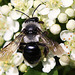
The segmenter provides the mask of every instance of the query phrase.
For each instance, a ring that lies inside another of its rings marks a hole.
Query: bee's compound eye
[[[25,46],[24,50],[24,54],[23,52],[24,57],[28,62],[28,63],[32,64],[36,64],[39,60],[41,56],[41,52],[38,46],[34,43],[29,43]]]

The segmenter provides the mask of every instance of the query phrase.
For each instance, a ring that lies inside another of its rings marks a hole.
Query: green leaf
[[[56,69],[53,74],[54,75],[58,75],[58,71]]]
[[[29,69],[24,75],[46,75],[48,74],[38,71],[33,69]]]

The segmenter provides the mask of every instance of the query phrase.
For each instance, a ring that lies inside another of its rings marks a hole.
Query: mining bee
[[[40,25],[40,23],[43,24],[43,22],[41,21],[39,21],[38,17],[33,17],[34,13],[41,4],[39,4],[33,12],[31,19],[29,16],[22,12],[18,10],[15,10],[24,14],[28,17],[28,20],[27,18],[23,24],[23,27],[20,33],[14,40],[14,41],[11,42],[0,51],[0,61],[5,61],[9,59],[12,60],[10,59],[13,53],[18,49],[20,49],[22,51],[24,58],[25,62],[29,64],[34,66],[39,63],[42,59],[41,59],[43,54],[44,57],[48,57],[47,56],[49,52],[49,50],[52,51],[53,54],[56,55],[61,55],[64,50],[62,48],[57,42],[53,41],[47,37],[45,31],[43,31]],[[40,49],[40,47],[43,47],[43,50]],[[41,42],[38,41],[41,39]]]

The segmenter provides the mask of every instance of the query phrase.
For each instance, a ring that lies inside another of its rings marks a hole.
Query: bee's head
[[[31,22],[27,23],[28,25],[24,28],[25,30],[25,34],[28,35],[28,34],[35,35],[37,34],[37,27],[35,22]]]

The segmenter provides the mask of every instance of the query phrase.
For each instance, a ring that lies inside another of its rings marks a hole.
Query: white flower
[[[21,17],[21,13],[18,12],[13,10],[13,11],[10,12],[9,15],[13,20],[16,20],[20,18]]]
[[[33,4],[34,4],[34,8],[35,8],[42,2],[39,0],[35,0]]]
[[[47,22],[47,29],[49,29],[54,23],[55,25],[55,20],[51,20],[49,19],[45,22]]]
[[[12,37],[14,32],[17,32],[19,29],[19,22],[18,21],[14,21],[9,17],[7,17],[6,24],[5,24],[7,28],[8,26],[8,30],[5,32],[4,36],[4,40],[9,41]],[[9,35],[9,36],[8,37],[8,35]]]
[[[53,35],[60,34],[58,33],[62,30],[61,29],[60,25],[56,24],[55,24],[51,26],[50,29],[51,33],[55,34]]]
[[[33,0],[11,0],[11,4],[16,8],[13,9],[18,10],[19,10],[25,13],[27,11],[31,8],[33,4]]]
[[[7,72],[6,70],[6,75],[19,75],[19,72],[17,68],[15,67],[11,67]]]
[[[69,57],[73,60],[75,60],[75,55],[74,57],[75,53],[75,33],[72,32],[67,30],[65,30],[60,33],[60,37],[63,41],[67,41],[63,44],[61,44],[62,47],[66,53],[64,53],[71,56]]]
[[[61,56],[64,54],[68,54],[67,55],[71,52],[70,51],[67,47],[69,47],[63,43],[60,43],[61,47],[63,48],[64,52]]]
[[[3,5],[0,9],[0,12],[1,10],[2,14],[7,15],[10,11],[10,10],[9,6],[5,5]]]
[[[66,27],[67,29],[73,31],[75,31],[75,20],[71,19],[67,22]]]
[[[42,71],[48,73],[55,67],[56,63],[54,58],[53,57],[49,57],[45,59],[47,60],[42,62],[43,66]]]
[[[5,38],[3,39],[7,41],[11,40],[12,36],[13,36],[13,32],[9,30],[7,31],[6,32],[3,38]]]
[[[56,19],[60,12],[60,9],[53,9],[52,11],[51,9],[48,15],[49,19],[53,20]]]
[[[72,50],[70,57],[71,59],[75,61],[75,50]]]
[[[23,0],[11,0],[11,4],[15,6],[22,1],[23,2],[25,1]]]
[[[70,56],[64,55],[60,57],[59,61],[62,66],[70,65],[69,64],[70,60],[69,57]]]
[[[63,13],[60,13],[58,17],[58,21],[61,23],[66,23],[68,21],[68,17],[67,14]]]
[[[75,13],[74,9],[70,8],[67,8],[65,11],[66,14],[70,17],[75,17]]]
[[[3,68],[1,66],[0,68],[0,75],[2,75],[4,72]]]
[[[41,15],[47,15],[48,14],[50,9],[49,8],[45,8],[47,7],[43,4],[39,6],[37,10],[37,14],[38,13]],[[38,6],[37,4],[36,6]],[[35,6],[34,8],[36,8]],[[36,4],[36,3],[35,2],[35,4]]]
[[[16,54],[15,52],[13,59],[12,59],[14,64],[16,65],[14,66],[19,66],[23,61],[24,60],[23,55],[22,53],[18,52]]]
[[[47,0],[45,1],[46,3],[45,2],[46,6],[47,7],[51,9],[57,9],[61,7],[61,4],[62,6],[61,0]]]
[[[62,7],[68,7],[72,5],[73,4],[73,0],[61,0],[62,4]]]
[[[49,12],[49,8],[45,8],[40,11],[37,12],[41,15],[47,15]]]
[[[61,41],[62,40],[64,41],[68,41],[72,40],[75,35],[74,34],[74,33],[68,30],[63,30],[60,34]]]

